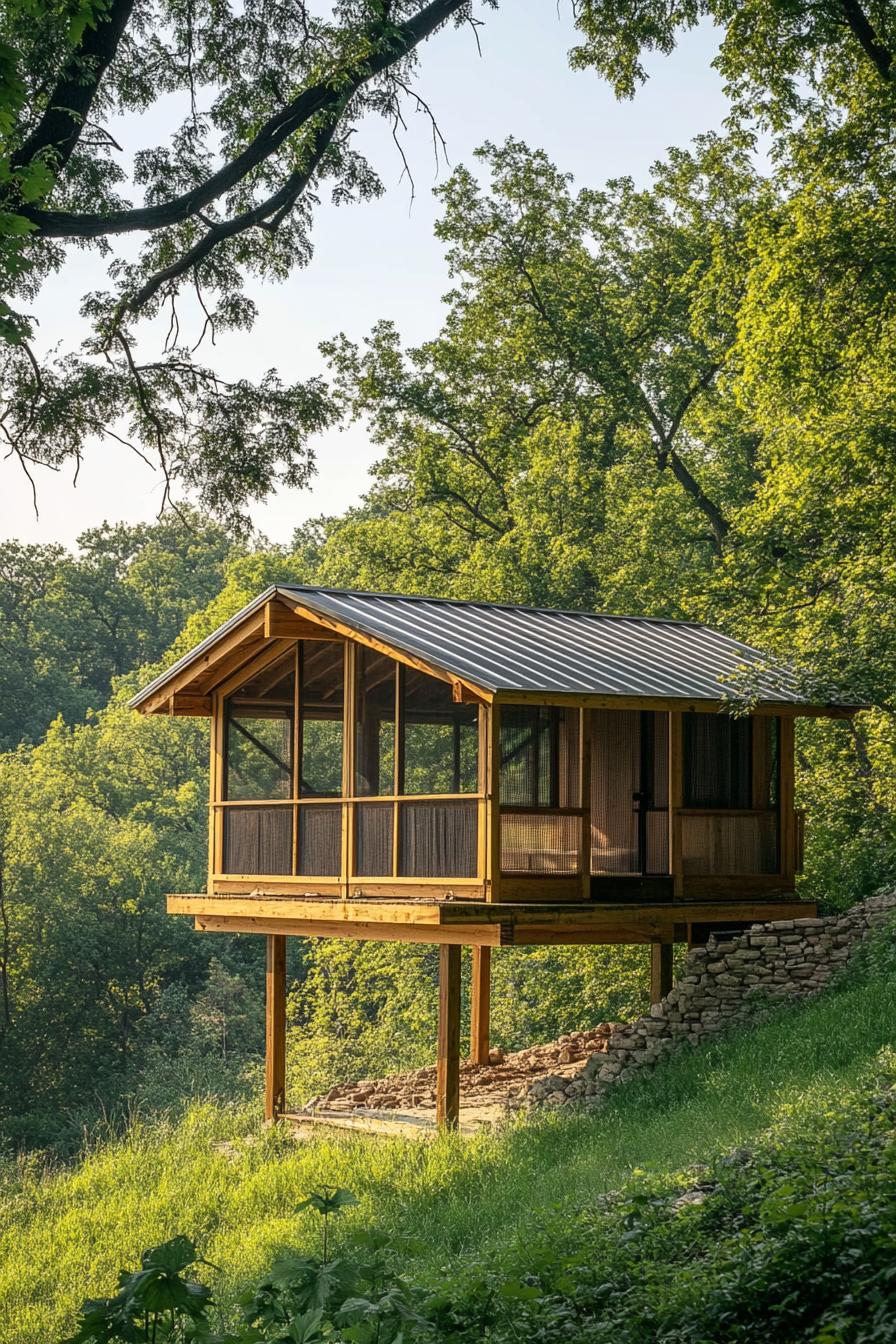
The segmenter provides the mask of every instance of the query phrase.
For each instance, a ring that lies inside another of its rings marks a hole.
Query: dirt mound
[[[534,1081],[551,1077],[567,1080],[578,1072],[589,1057],[606,1049],[608,1039],[617,1028],[617,1024],[604,1022],[591,1029],[569,1033],[550,1043],[507,1054],[500,1050],[491,1050],[488,1065],[478,1065],[468,1061],[461,1062],[461,1095],[466,1105],[484,1107],[505,1106],[526,1095]],[[436,1068],[431,1066],[411,1073],[336,1085],[303,1108],[307,1113],[321,1110],[349,1113],[355,1110],[410,1112],[435,1108]]]

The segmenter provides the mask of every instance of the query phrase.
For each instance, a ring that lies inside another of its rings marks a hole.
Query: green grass
[[[462,1273],[478,1262],[514,1263],[539,1232],[561,1229],[563,1204],[582,1205],[598,1193],[618,1187],[636,1168],[671,1173],[777,1126],[810,1127],[856,1083],[882,1048],[896,1045],[896,983],[883,969],[800,1006],[782,1010],[764,1025],[666,1062],[651,1079],[627,1086],[609,1106],[593,1116],[553,1115],[490,1135],[422,1142],[348,1136],[297,1141],[287,1133],[262,1130],[255,1112],[196,1106],[179,1124],[136,1128],[123,1140],[100,1147],[69,1170],[47,1174],[27,1172],[6,1181],[0,1225],[0,1319],[4,1344],[50,1344],[70,1326],[83,1297],[113,1289],[119,1267],[135,1264],[140,1250],[182,1231],[189,1234],[221,1272],[215,1278],[217,1297],[225,1304],[286,1245],[316,1246],[316,1215],[292,1211],[304,1193],[324,1183],[349,1187],[361,1201],[339,1224],[342,1237],[356,1227],[376,1225],[420,1244],[406,1267],[420,1281]]]

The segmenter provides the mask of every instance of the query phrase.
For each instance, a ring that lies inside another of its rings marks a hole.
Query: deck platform
[[[738,900],[729,895],[713,900],[684,900],[639,905],[628,902],[524,903],[437,899],[418,897],[347,900],[310,893],[301,896],[272,894],[261,891],[246,895],[177,894],[168,896],[168,913],[193,917],[198,931],[416,942],[481,947],[507,947],[537,944],[640,944],[695,941],[694,932],[766,921],[816,916],[816,904],[785,894]]]

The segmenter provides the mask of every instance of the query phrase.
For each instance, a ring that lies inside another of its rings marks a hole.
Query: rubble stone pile
[[[620,1025],[606,1022],[588,1030],[570,1033],[553,1042],[506,1054],[500,1049],[490,1050],[489,1065],[476,1065],[468,1061],[461,1063],[461,1093],[465,1105],[505,1105],[509,1098],[525,1099],[534,1077],[554,1076],[569,1082],[587,1060],[605,1050],[607,1041]],[[435,1067],[427,1067],[416,1071],[377,1080],[367,1079],[354,1083],[337,1085],[312,1101],[303,1109],[349,1112],[356,1110],[410,1110],[435,1107]]]

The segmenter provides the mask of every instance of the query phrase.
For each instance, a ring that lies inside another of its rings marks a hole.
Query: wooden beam
[[[238,653],[214,671],[214,684],[212,688],[221,698],[241,688],[249,681],[275,663],[287,653],[291,645],[290,640],[274,640],[245,649],[245,658]]]
[[[352,941],[374,941],[432,945],[483,946],[500,946],[502,926],[498,924],[462,925],[443,927],[370,922],[348,922],[337,920],[303,920],[284,917],[226,916],[204,914],[195,916],[195,927],[198,932],[213,933],[281,934],[286,936],[334,938]]]
[[[280,934],[269,934],[267,938],[266,979],[266,1023],[265,1090],[264,1108],[266,1121],[277,1121],[286,1109],[285,1090],[286,970],[286,938]]]
[[[490,1028],[491,950],[490,946],[473,946],[472,951],[471,1003],[471,1057],[474,1063],[483,1065],[488,1064]]]
[[[168,712],[170,716],[208,717],[212,714],[212,699],[211,695],[191,694],[183,692],[170,697],[168,704]]]
[[[531,901],[537,903],[556,901],[567,904],[579,901],[586,902],[590,901],[590,874],[588,896],[584,893],[582,877],[578,875],[542,874],[530,877],[517,874],[506,874],[501,877],[501,902],[513,903]]]
[[[502,903],[498,906],[483,900],[389,899],[343,900],[337,890],[331,898],[320,896],[273,896],[260,889],[256,895],[171,894],[167,899],[167,913],[204,917],[241,917],[341,924],[348,930],[352,924],[415,927],[430,932],[430,942],[438,942],[438,930],[497,926],[573,928],[604,933],[623,927],[640,933],[630,941],[662,939],[671,923],[730,921],[761,922],[815,915],[815,903],[784,895],[779,897],[765,892],[742,900],[735,897],[676,902],[624,903]],[[749,879],[729,879],[741,886]],[[719,884],[726,879],[704,879]]]
[[[490,702],[493,693],[433,663],[408,653],[384,640],[354,628],[347,622],[317,612],[311,607],[282,594],[280,600],[298,616],[305,618],[360,644],[382,653],[396,661],[415,668],[436,679],[459,684],[465,688],[472,700],[479,702]]]
[[[439,1004],[436,1097],[436,1122],[439,1129],[456,1129],[459,1123],[460,1105],[460,1071],[461,948],[455,945],[442,945],[439,956]]]
[[[729,712],[734,706],[730,700],[692,699],[676,697],[636,696],[614,696],[590,693],[499,690],[493,693],[492,703],[505,705],[522,704],[545,706],[596,708],[623,710],[627,709],[716,713]],[[851,718],[869,707],[861,705],[847,706],[766,701],[752,706],[751,713],[758,715],[779,715],[789,717],[814,717]]]
[[[671,942],[655,942],[651,944],[650,988],[651,1004],[658,1004],[671,989],[673,981],[672,974],[673,946]]]
[[[252,613],[233,630],[219,640],[201,655],[191,659],[176,673],[172,675],[150,696],[137,707],[140,713],[167,712],[168,700],[174,695],[191,687],[194,681],[198,682],[212,668],[224,658],[250,643],[256,645],[263,637],[263,614],[257,611]]]
[[[298,617],[288,607],[278,600],[273,600],[266,603],[264,609],[264,638],[282,638],[335,641],[341,642],[344,637],[317,623]]]

